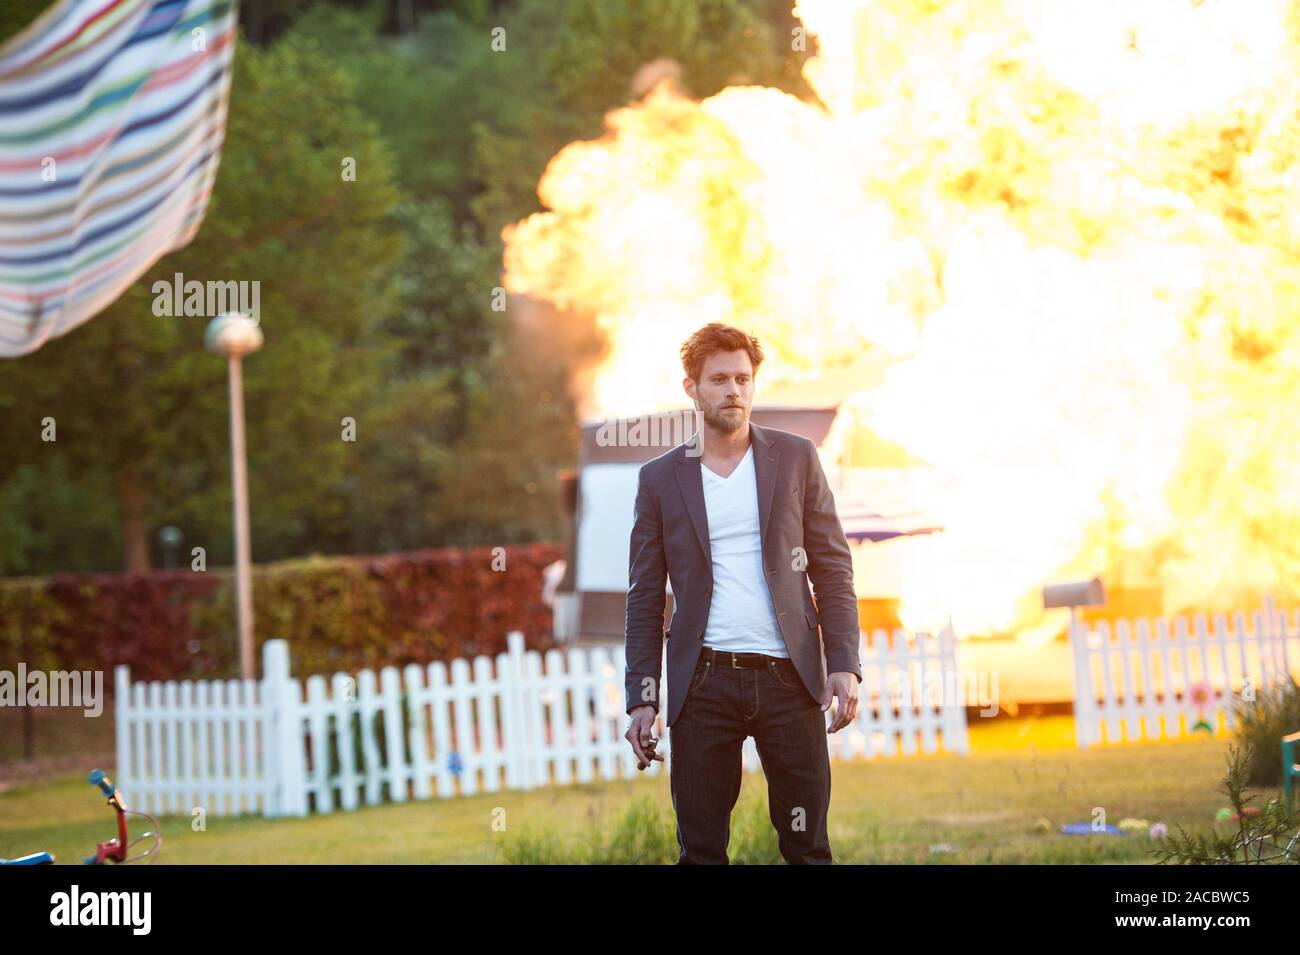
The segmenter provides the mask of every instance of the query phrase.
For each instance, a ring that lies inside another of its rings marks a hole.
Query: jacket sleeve
[[[652,705],[658,713],[664,636],[665,588],[667,577],[662,530],[661,514],[656,496],[649,486],[644,466],[639,473],[629,557],[629,587],[626,605],[625,634],[625,686],[628,714],[637,706]]]
[[[860,637],[857,601],[854,585],[852,557],[815,444],[805,439],[804,448],[807,457],[805,475],[803,526],[808,575],[812,585],[825,649],[827,672],[852,672],[863,681],[859,653]]]

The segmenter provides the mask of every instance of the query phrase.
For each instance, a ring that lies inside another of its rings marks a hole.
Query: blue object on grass
[[[1122,831],[1115,826],[1109,825],[1095,829],[1091,823],[1074,823],[1061,825],[1061,833],[1069,835],[1123,835]]]
[[[12,859],[0,859],[0,865],[30,865],[53,864],[55,859],[52,854],[48,852],[39,852],[25,856]]]

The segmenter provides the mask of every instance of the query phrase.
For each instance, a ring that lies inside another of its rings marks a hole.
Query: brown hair
[[[717,352],[746,351],[751,361],[755,375],[765,356],[756,338],[736,327],[714,322],[700,328],[683,343],[680,350],[681,360],[687,377],[698,382],[704,363],[709,356]]]

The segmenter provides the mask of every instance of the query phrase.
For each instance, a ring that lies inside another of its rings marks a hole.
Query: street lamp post
[[[212,320],[205,331],[205,346],[210,352],[228,358],[234,529],[235,535],[236,588],[241,679],[254,679],[253,631],[251,581],[251,569],[242,375],[241,358],[259,349],[264,341],[258,321],[239,313],[228,313]]]

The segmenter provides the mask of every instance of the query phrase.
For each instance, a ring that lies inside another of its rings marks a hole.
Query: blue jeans
[[[752,734],[767,781],[770,816],[783,858],[790,864],[832,864],[827,832],[830,780],[826,714],[805,687],[789,659],[772,657],[760,668],[732,668],[722,654],[711,664],[702,653],[681,710],[672,728],[669,753],[670,787],[677,822],[678,864],[728,864],[730,817],[741,787],[743,743]]]

